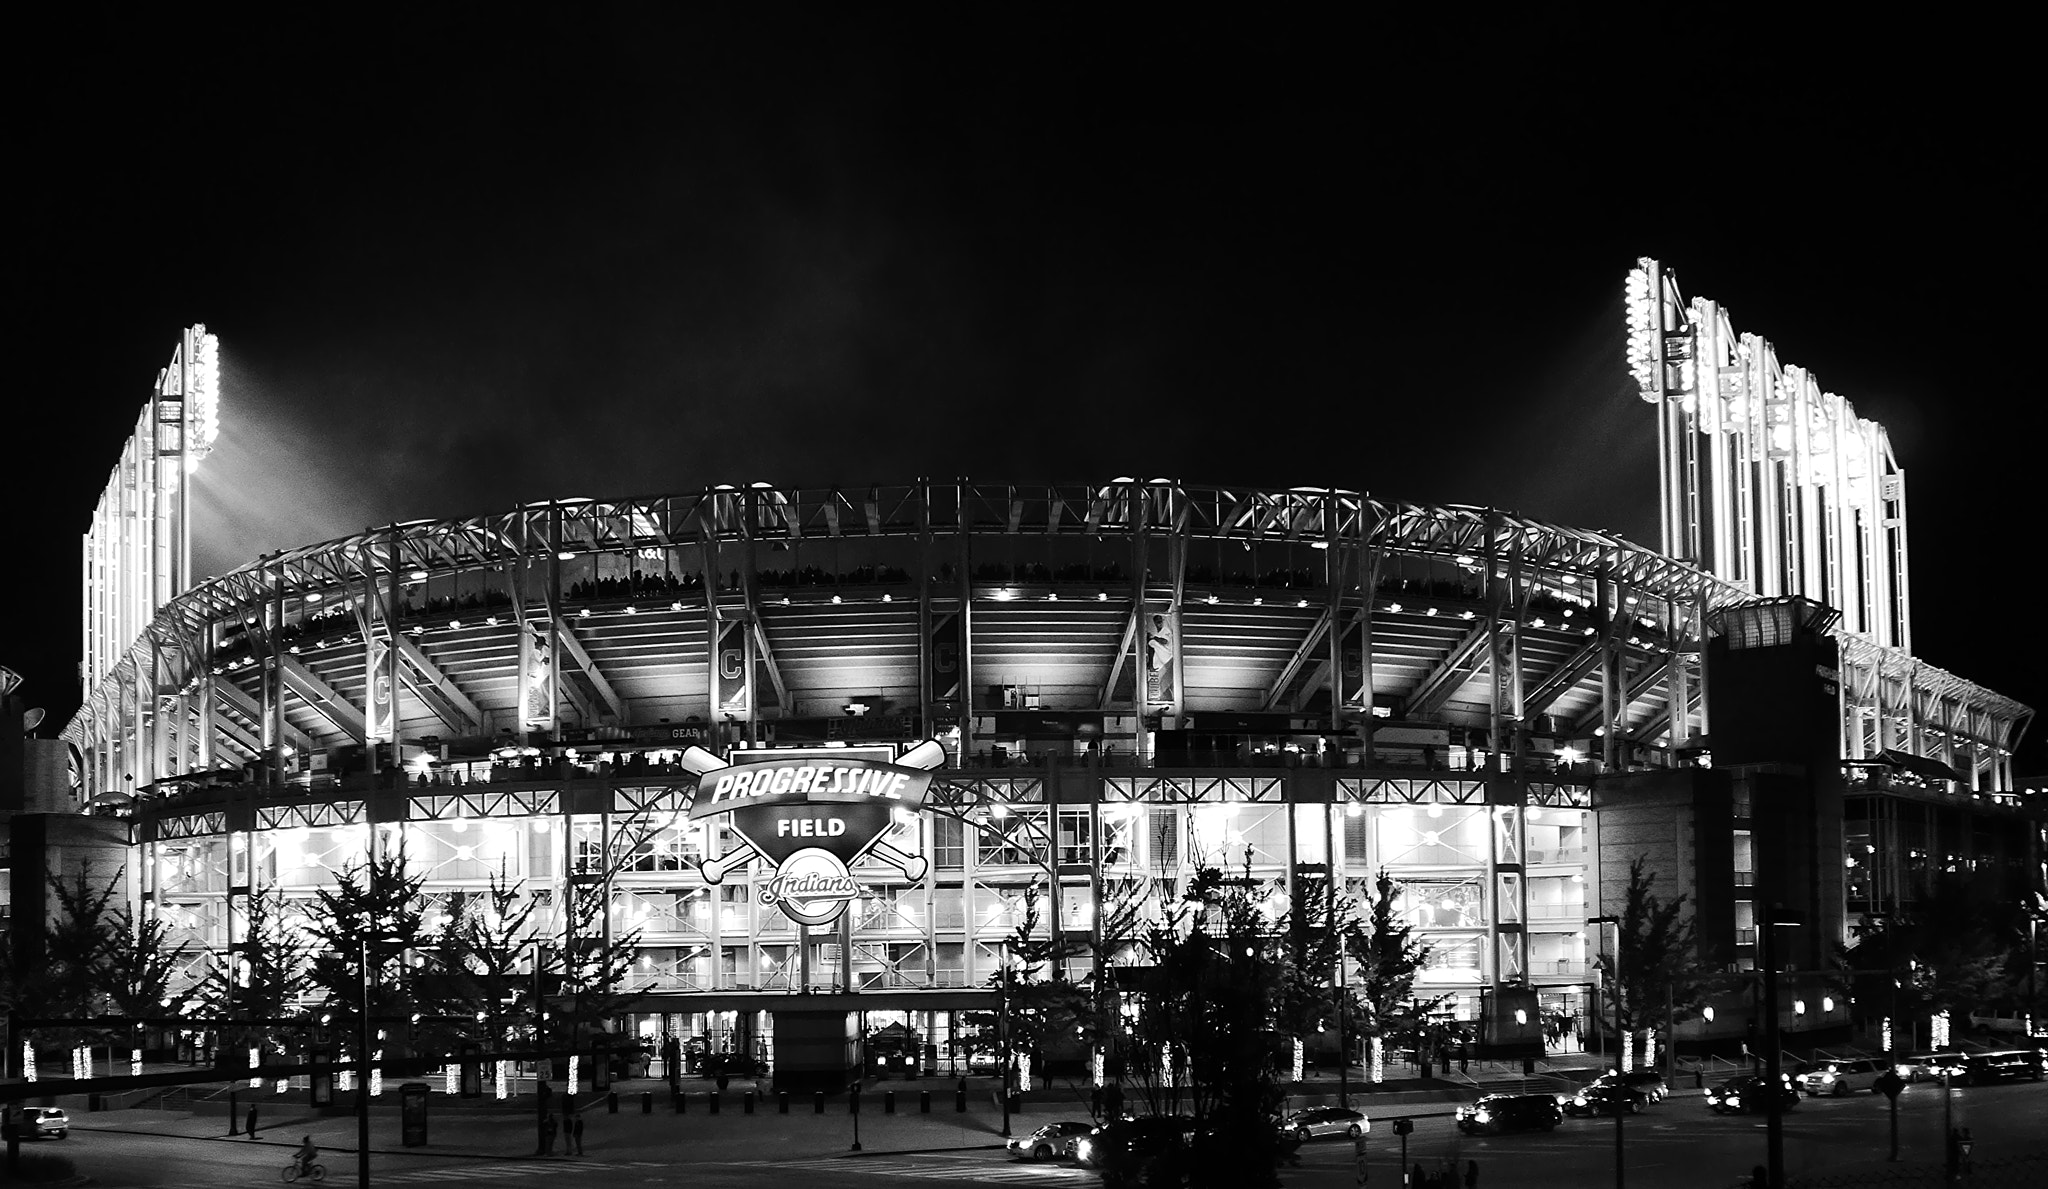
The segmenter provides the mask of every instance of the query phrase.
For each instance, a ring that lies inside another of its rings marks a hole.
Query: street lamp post
[[[1010,1107],[1010,1085],[1013,1056],[1009,1020],[1009,997],[1010,971],[1006,941],[999,948],[1000,975],[998,1032],[1002,1056],[999,1073],[999,1097],[1001,1101],[1002,1120],[1001,1135],[1006,1138],[1011,1136]]]
[[[370,1002],[369,939],[366,935],[360,942],[361,962],[359,972],[361,976],[357,1086],[358,1179],[360,1189],[369,1189],[370,1179],[368,1090],[369,1086]]]
[[[1767,1183],[1770,1189],[1781,1189],[1784,1184],[1783,1118],[1782,1088],[1784,1084],[1779,1026],[1778,974],[1775,933],[1778,927],[1798,926],[1801,922],[1782,920],[1773,911],[1762,924],[1760,945],[1763,967],[1765,1067],[1764,1074],[1768,1090],[1767,1105]]]
[[[1623,1019],[1621,999],[1620,968],[1621,918],[1616,915],[1603,915],[1588,918],[1588,923],[1599,925],[1613,924],[1615,931],[1615,940],[1611,960],[1609,992],[1614,1001],[1614,1028],[1612,1044],[1619,1049]],[[1614,1111],[1615,1129],[1615,1189],[1625,1189],[1624,1140],[1624,1111],[1618,1101]],[[1624,1072],[1617,1061],[1616,1068],[1617,1074]]]
[[[369,1087],[371,1070],[370,965],[370,948],[372,943],[389,944],[403,942],[403,938],[393,935],[365,936],[360,939],[360,1011],[358,1043],[357,1096],[358,1178],[359,1189],[370,1189],[370,1166]]]

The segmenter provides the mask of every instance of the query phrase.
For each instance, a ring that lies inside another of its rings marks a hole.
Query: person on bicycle
[[[306,1135],[296,1154],[300,1175],[309,1175],[313,1166],[318,1150],[310,1135]]]

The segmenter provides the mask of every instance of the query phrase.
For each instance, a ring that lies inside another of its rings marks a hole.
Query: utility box
[[[428,1105],[429,1085],[423,1082],[408,1082],[401,1085],[400,1090],[402,1145],[407,1147],[424,1146],[428,1141]]]

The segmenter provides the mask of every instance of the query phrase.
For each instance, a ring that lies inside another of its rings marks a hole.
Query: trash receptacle
[[[428,1103],[429,1085],[423,1082],[405,1082],[400,1087],[402,1145],[409,1147],[426,1145],[428,1141]]]
[[[931,1092],[928,1090],[920,1090],[919,1095],[919,1108],[921,1114],[927,1114],[931,1113]]]
[[[777,1091],[778,1107],[778,1113],[784,1115],[788,1115],[790,1102],[788,1091]]]
[[[619,1106],[619,1094],[615,1091],[610,1091],[607,1096],[607,1112],[611,1114],[617,1114]]]
[[[743,1114],[751,1115],[755,1112],[756,1098],[756,1091],[751,1089],[743,1092],[742,1100]]]
[[[652,1091],[643,1091],[641,1104],[643,1115],[648,1115],[652,1113]]]

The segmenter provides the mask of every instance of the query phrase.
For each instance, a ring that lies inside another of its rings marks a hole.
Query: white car
[[[1092,1122],[1062,1121],[1047,1124],[1027,1134],[1014,1137],[1007,1141],[1006,1148],[1011,1155],[1036,1161],[1047,1161],[1075,1157],[1077,1144],[1095,1128]]]
[[[1862,1058],[1819,1063],[1801,1074],[1798,1079],[1802,1090],[1810,1096],[1840,1096],[1873,1089],[1876,1079],[1890,1066],[1887,1061],[1877,1058]]]
[[[1317,1136],[1342,1135],[1356,1139],[1369,1128],[1363,1114],[1356,1110],[1337,1106],[1309,1107],[1287,1116],[1280,1123],[1280,1130],[1304,1142]]]

